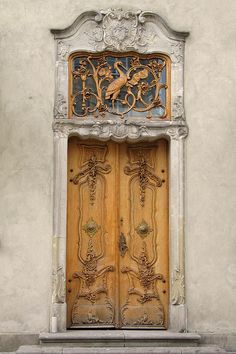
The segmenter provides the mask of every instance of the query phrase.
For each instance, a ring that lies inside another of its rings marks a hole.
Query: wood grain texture
[[[69,140],[68,155],[68,204],[67,227],[67,287],[68,327],[145,327],[167,328],[168,319],[168,286],[169,282],[168,269],[168,172],[167,155],[168,144],[164,139],[151,144],[118,144],[111,142],[81,141],[74,137]]]

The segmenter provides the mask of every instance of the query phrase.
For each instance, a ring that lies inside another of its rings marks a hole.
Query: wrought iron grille
[[[170,61],[167,56],[160,54],[149,54],[145,55],[132,52],[125,53],[115,53],[109,52],[99,53],[88,53],[82,52],[73,54],[70,59],[70,117],[85,117],[93,115],[95,118],[102,117],[120,116],[122,119],[126,116],[130,117],[145,117],[149,119],[170,119]]]

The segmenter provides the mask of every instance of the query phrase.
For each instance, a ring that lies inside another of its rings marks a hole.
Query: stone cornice
[[[183,139],[187,137],[188,133],[188,128],[186,124],[169,121],[149,122],[141,121],[137,122],[133,121],[132,122],[102,121],[95,121],[91,119],[81,121],[77,119],[59,119],[53,123],[53,129],[55,136],[68,138],[69,136],[76,135],[80,136],[85,139],[94,138],[103,141],[109,140],[110,139],[118,142],[129,141],[151,141],[161,137],[167,137],[174,140]]]

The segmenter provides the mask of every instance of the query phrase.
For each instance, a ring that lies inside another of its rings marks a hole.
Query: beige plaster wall
[[[53,150],[51,124],[53,118],[55,45],[49,28],[66,28],[82,11],[112,7],[127,7],[127,0],[97,1],[87,0],[84,5],[79,0],[0,0],[0,115],[1,119],[0,140],[1,165],[0,174],[0,273],[0,332],[35,332],[48,330],[51,275],[52,204],[53,172]],[[190,132],[187,142],[186,159],[187,163],[186,224],[186,285],[188,309],[189,330],[216,332],[236,332],[236,309],[236,229],[235,220],[236,198],[236,133],[235,129],[236,109],[235,91],[236,75],[236,0],[162,0],[154,2],[150,0],[129,1],[129,8],[155,11],[165,18],[173,29],[191,32],[186,47],[185,106]]]

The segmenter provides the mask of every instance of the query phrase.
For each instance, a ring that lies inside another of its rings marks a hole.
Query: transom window
[[[70,81],[70,101],[69,114],[70,118],[75,117],[85,117],[89,116],[98,117],[118,116],[122,118],[126,117],[132,117],[154,119],[170,119],[170,59],[166,55],[154,53],[146,55],[133,52],[121,53],[104,52],[102,53],[93,53],[81,52],[72,54],[69,59]]]

